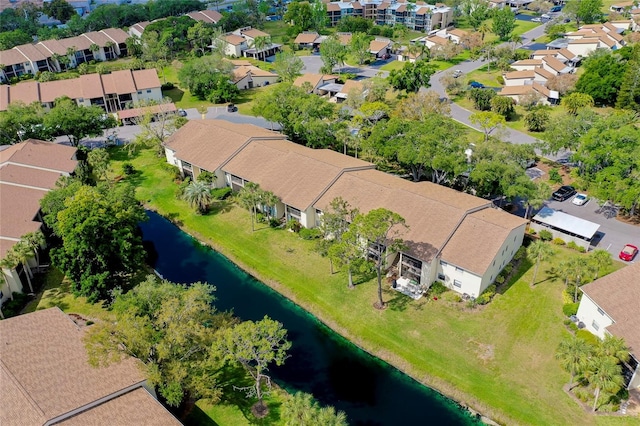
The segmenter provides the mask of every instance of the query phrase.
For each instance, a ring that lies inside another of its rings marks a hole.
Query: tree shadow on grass
[[[264,395],[263,399],[269,410],[268,414],[263,418],[259,418],[255,417],[251,410],[252,406],[258,401],[255,397],[248,397],[245,390],[238,388],[245,388],[254,385],[254,381],[248,374],[244,368],[240,366],[227,364],[221,371],[219,379],[223,392],[220,402],[230,405],[236,406],[242,413],[245,418],[250,424],[259,425],[270,425],[279,423],[281,403],[270,398],[268,394]]]
[[[234,204],[232,200],[216,200],[211,203],[206,214],[204,215],[213,215],[221,213],[226,213],[232,210]]]
[[[520,280],[533,265],[529,259],[525,258],[521,261],[516,273],[512,275],[508,281],[501,285],[496,289],[496,293],[503,294],[507,292],[516,282]]]
[[[123,162],[132,160],[136,158],[140,155],[140,150],[135,150],[135,152],[130,153],[126,146],[118,146],[114,147],[108,147],[107,150],[110,160],[115,161]]]
[[[195,404],[188,416],[184,420],[184,424],[187,426],[218,426],[218,424],[212,419],[198,406]]]
[[[421,311],[428,302],[428,298],[429,297],[425,296],[418,300],[416,300],[406,295],[396,291],[392,289],[383,289],[384,294],[391,297],[386,303],[389,309],[394,311],[403,312],[409,308],[410,308],[416,311]]]

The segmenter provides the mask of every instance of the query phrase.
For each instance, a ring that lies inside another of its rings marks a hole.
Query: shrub
[[[556,168],[551,168],[549,171],[549,180],[553,183],[561,184],[563,181],[562,177],[559,172],[560,171]]]
[[[577,398],[583,402],[585,402],[592,401],[593,397],[593,392],[589,389],[583,387],[579,387],[574,389],[574,393]]]
[[[475,298],[471,298],[467,301],[466,306],[467,308],[472,309],[476,308],[477,306],[477,299]]]
[[[578,332],[578,328],[576,324],[570,321],[570,322],[568,326],[571,331],[575,333],[577,330]]]
[[[516,252],[514,256],[515,261],[516,260],[519,260],[523,258],[526,254],[526,248],[523,246],[521,246]]]
[[[495,282],[499,284],[503,284],[505,281],[505,277],[502,275],[498,275],[496,278]]]
[[[9,300],[5,301],[2,307],[3,314],[7,318],[19,315],[21,310],[23,309],[26,304],[28,298],[27,294],[22,293],[12,292],[13,300]]]
[[[552,240],[553,236],[551,232],[547,230],[541,230],[539,233],[539,235],[540,239],[544,241],[548,241]]]
[[[47,82],[56,80],[57,78],[56,74],[52,72],[48,71],[44,71],[38,75],[36,79],[40,82]]]
[[[259,211],[256,215],[256,222],[259,223],[266,223],[266,217],[263,213],[259,213]]]
[[[451,302],[458,303],[462,301],[462,297],[459,293],[452,291],[448,291],[443,293],[442,294],[442,299]]]
[[[296,219],[292,219],[288,221],[287,220],[286,228],[294,232],[299,232],[302,227],[298,220],[294,220]]]
[[[436,296],[438,296],[445,292],[449,290],[444,284],[438,281],[435,281],[430,287],[428,291],[428,295],[431,297]]]
[[[542,132],[546,130],[546,126],[549,120],[550,114],[546,109],[536,108],[527,113],[524,118],[525,124],[528,130],[534,132]]]
[[[562,309],[565,316],[570,317],[574,315],[576,315],[577,311],[578,311],[579,303],[571,303],[567,304],[564,304]]]
[[[489,296],[483,293],[484,294],[482,294],[476,298],[476,303],[480,305],[485,305],[489,303],[491,299]]]
[[[566,244],[565,241],[558,237],[555,237],[552,242],[556,245],[564,245]]]
[[[502,272],[505,276],[510,274],[511,273],[513,269],[513,265],[509,263],[504,268]]]
[[[127,175],[131,175],[135,173],[136,171],[133,165],[129,162],[126,162],[122,164],[122,167],[123,173]]]
[[[201,182],[211,185],[213,183],[215,176],[214,174],[208,171],[203,171],[197,176],[196,181]]]
[[[174,180],[179,179],[181,179],[181,175],[180,170],[177,166],[170,164],[166,162],[163,162],[161,167],[172,174]]]
[[[484,305],[490,302],[495,295],[496,289],[496,285],[492,283],[476,300],[476,302],[481,305]]]
[[[487,111],[491,110],[491,102],[492,98],[496,96],[496,92],[491,89],[472,88],[467,92],[469,98],[473,101],[475,109],[482,111]]]
[[[173,89],[175,87],[173,83],[171,82],[167,82],[161,85],[161,89],[162,91],[169,90]]]
[[[503,76],[500,75],[496,77],[497,82],[501,85],[504,85],[505,83]]]
[[[211,190],[211,195],[214,200],[223,200],[229,197],[232,192],[231,188],[227,187],[223,187],[225,188],[215,188]]]
[[[190,177],[186,177],[179,185],[175,192],[175,194],[176,198],[180,199],[183,195],[185,190],[189,185],[191,183],[191,179]]]
[[[515,101],[509,97],[499,96],[494,96],[490,101],[491,111],[501,115],[507,120],[509,120],[515,112]]]
[[[590,344],[591,345],[595,346],[599,345],[600,342],[598,338],[593,334],[587,330],[585,329],[581,329],[576,332],[576,337],[581,339]]]
[[[585,247],[581,246],[578,246],[577,250],[581,253],[585,253],[586,251]]]
[[[279,219],[275,218],[271,218],[269,222],[270,227],[275,228],[276,228],[280,227],[282,223],[281,222]]]
[[[302,239],[307,240],[317,239],[321,237],[322,235],[322,231],[316,228],[308,229],[310,228],[301,228],[299,232],[299,235]]]
[[[574,250],[577,250],[577,244],[573,241],[571,241],[567,243],[567,247]]]
[[[531,228],[529,228],[529,234],[532,235],[536,235],[537,233],[535,229]]]

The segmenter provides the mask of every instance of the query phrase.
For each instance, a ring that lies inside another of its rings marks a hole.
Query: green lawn
[[[267,228],[251,233],[249,213],[228,203],[214,207],[214,211],[206,216],[195,215],[184,202],[175,199],[175,184],[161,164],[165,161],[147,151],[130,160],[141,173],[137,192],[139,199],[162,214],[173,218],[198,239],[207,241],[231,259],[275,289],[307,309],[342,335],[423,382],[505,424],[563,425],[608,423],[617,421],[606,417],[594,417],[584,412],[561,389],[570,377],[553,358],[558,343],[569,334],[562,324],[562,280],[554,278],[549,261],[541,265],[536,287],[530,288],[532,272],[529,264],[525,264],[512,286],[486,307],[470,311],[459,304],[423,299],[416,302],[385,287],[384,296],[390,307],[381,312],[371,308],[377,292],[373,282],[360,283],[353,292],[346,289],[347,280],[344,272],[330,275],[328,261],[315,253],[312,242],[299,239],[295,234]],[[559,249],[553,263],[581,254],[564,249]],[[640,424],[628,418],[626,424]],[[117,161],[114,166],[118,171],[120,167]]]
[[[390,62],[380,67],[380,69],[386,71],[399,70],[403,68],[406,63],[406,62],[399,61],[395,60],[395,61]]]

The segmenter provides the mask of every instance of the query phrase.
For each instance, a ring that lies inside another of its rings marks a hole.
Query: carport
[[[543,207],[531,221],[530,227],[538,232],[544,230],[551,232],[554,238],[560,238],[567,242],[572,241],[579,246],[589,249],[591,242],[600,226],[600,225],[563,212],[557,211],[547,207]]]

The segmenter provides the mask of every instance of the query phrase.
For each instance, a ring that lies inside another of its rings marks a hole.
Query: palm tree
[[[530,245],[527,249],[527,256],[531,261],[535,262],[535,266],[533,275],[532,280],[530,285],[533,287],[535,282],[540,262],[546,260],[555,253],[554,249],[548,244],[541,240],[537,240]]]
[[[491,26],[487,23],[489,22],[483,21],[478,28],[478,32],[480,32],[481,36],[481,40],[484,41],[485,35],[487,33],[491,32]]]
[[[580,256],[581,257],[576,257],[570,260],[568,266],[570,273],[575,279],[574,303],[576,303],[578,298],[578,289],[581,284],[582,278],[587,274],[594,271],[594,267],[593,266],[586,257]]]
[[[256,208],[257,204],[259,204],[262,197],[262,191],[258,184],[251,182],[247,182],[243,188],[239,193],[238,199],[241,205],[246,208],[250,211],[251,218],[252,232],[255,231],[255,226],[254,221],[256,213]]]
[[[591,353],[591,346],[583,340],[572,336],[571,338],[563,340],[558,347],[555,355],[556,359],[560,361],[562,368],[571,374],[571,378],[568,386],[571,388],[576,374],[581,374],[587,365],[589,357]]]
[[[267,219],[270,220],[272,219],[271,212],[272,208],[275,207],[280,200],[280,198],[276,196],[273,192],[269,191],[264,191],[261,197],[260,204],[264,207],[266,207]]]
[[[0,284],[5,282],[9,284],[5,276],[4,269],[13,269],[17,263],[9,256],[10,252],[7,252],[7,254],[4,258],[0,260]],[[13,294],[10,284],[9,286],[9,296],[12,301],[13,299]]]
[[[202,214],[206,212],[208,206],[212,199],[210,190],[210,186],[203,182],[196,181],[192,181],[185,189],[182,197],[191,207],[195,207],[198,213]]]
[[[30,247],[22,241],[20,241],[13,246],[6,255],[5,259],[7,260],[6,266],[10,269],[15,268],[18,264],[22,264],[28,284],[31,293],[34,293],[33,288],[31,280],[31,270],[28,264],[28,260],[33,257],[33,253]]]
[[[264,60],[264,52],[260,51],[269,45],[270,45],[270,42],[269,37],[262,36],[258,36],[253,39],[252,43],[251,43],[253,48],[256,49],[257,59],[262,60]],[[260,59],[261,53],[263,57],[263,59]]]
[[[93,58],[94,60],[96,59],[95,57],[96,53],[100,51],[100,46],[95,43],[92,43],[89,47],[89,49],[92,53],[93,54]]]
[[[528,219],[531,212],[532,208],[537,210],[542,207],[549,198],[551,194],[551,189],[549,185],[545,182],[541,182],[537,184],[535,189],[531,195],[527,200],[527,207],[525,215],[525,219]]]
[[[609,252],[603,249],[596,249],[589,255],[589,259],[592,263],[595,269],[595,273],[594,280],[598,278],[599,273],[601,269],[610,266],[612,262],[611,256]]]
[[[624,341],[624,339],[615,337],[610,335],[606,335],[604,339],[600,343],[595,352],[600,356],[607,356],[618,361],[624,362],[628,362],[629,358],[630,358],[629,349]]]
[[[39,250],[46,244],[46,242],[44,235],[40,230],[26,234],[20,239],[32,249],[35,255],[36,263],[39,268],[40,262],[39,256],[40,254]]]
[[[601,391],[610,392],[616,392],[624,384],[624,379],[621,373],[621,368],[617,361],[610,357],[606,356],[596,356],[591,358],[585,371],[585,376],[589,383],[595,387],[593,410],[595,412],[597,408],[598,399]]]

